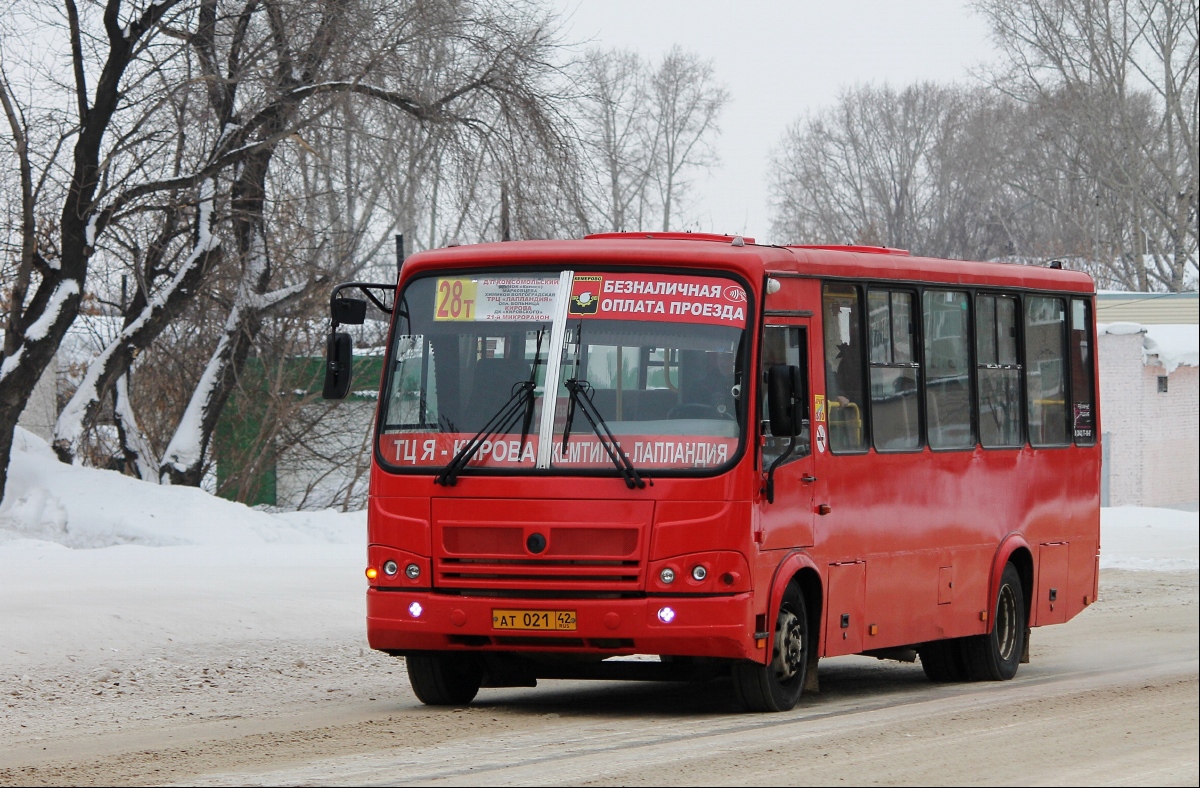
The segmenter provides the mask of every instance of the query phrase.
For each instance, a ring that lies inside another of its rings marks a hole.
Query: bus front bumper
[[[452,596],[423,591],[370,589],[367,594],[367,625],[369,645],[374,649],[398,653],[437,651],[573,652],[611,655],[640,654],[728,658],[766,661],[764,642],[754,640],[752,593],[705,597],[661,596],[633,599],[572,599],[550,600]],[[576,629],[539,630],[498,628],[502,616],[513,611],[526,613],[573,614]]]

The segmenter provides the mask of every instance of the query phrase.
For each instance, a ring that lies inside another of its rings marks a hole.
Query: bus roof
[[[875,279],[971,286],[985,286],[1095,293],[1094,282],[1087,273],[1020,264],[950,260],[913,256],[902,250],[880,247],[846,246],[761,246],[739,236],[674,233],[611,233],[570,240],[518,241],[456,246],[416,253],[405,262],[404,277],[434,268],[487,267],[637,264],[737,271],[754,283],[766,275],[800,276],[822,278]]]

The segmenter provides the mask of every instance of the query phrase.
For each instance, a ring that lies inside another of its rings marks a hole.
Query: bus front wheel
[[[990,633],[962,639],[962,652],[969,679],[977,681],[994,681],[1009,680],[1015,676],[1024,650],[1027,627],[1025,601],[1020,577],[1015,567],[1010,563],[1005,566],[995,600],[993,626]]]
[[[426,705],[442,706],[453,705],[465,705],[471,702],[478,692],[482,679],[482,667],[473,654],[439,653],[410,653],[405,659],[411,687],[419,700]]]
[[[777,617],[774,635],[772,660],[765,665],[754,662],[736,663],[731,671],[735,691],[747,710],[758,712],[781,712],[793,709],[800,697],[805,681],[811,644],[808,629],[808,620],[804,597],[798,585],[792,581],[785,590]]]

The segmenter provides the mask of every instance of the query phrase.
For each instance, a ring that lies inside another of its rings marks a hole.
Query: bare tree
[[[127,185],[131,175],[121,154],[148,141],[141,121],[152,108],[129,106],[127,95],[142,86],[144,73],[130,68],[152,58],[157,48],[170,49],[159,35],[164,18],[174,13],[181,0],[163,0],[131,12],[123,11],[120,0],[108,0],[101,10],[98,32],[90,33],[73,0],[65,0],[65,31],[74,81],[71,90],[71,121],[48,122],[51,128],[71,127],[41,155],[36,175],[29,134],[34,121],[18,99],[7,64],[0,78],[0,90],[21,180],[21,255],[14,286],[8,298],[4,356],[0,369],[0,490],[6,481],[14,429],[23,406],[50,361],[79,310],[98,229],[97,198]],[[37,222],[41,200],[62,207],[52,244]],[[60,184],[53,180],[59,173],[59,152],[69,145],[73,155]],[[94,62],[100,65],[93,87],[89,86],[87,66]],[[127,113],[132,116],[124,123],[115,123]],[[18,22],[29,20],[13,13]]]
[[[291,173],[275,178],[272,167],[285,140],[308,144],[299,133],[325,117],[340,99],[383,107],[425,126],[460,130],[458,137],[513,163],[535,143],[550,151],[560,142],[549,79],[554,22],[535,2],[493,7],[459,2],[379,3],[323,0],[287,5],[267,0],[165,0],[129,14],[119,0],[78,12],[69,0],[60,27],[68,44],[76,83],[60,87],[49,71],[33,74],[51,119],[63,116],[54,90],[68,87],[76,108],[67,122],[32,122],[5,70],[0,87],[18,172],[5,172],[3,184],[19,186],[22,222],[13,287],[6,295],[5,356],[0,370],[0,468],[6,469],[14,426],[29,392],[53,356],[79,307],[89,270],[106,274],[124,267],[138,283],[132,302],[122,304],[124,329],[89,369],[58,430],[60,455],[70,460],[105,396],[112,395],[128,455],[143,472],[154,463],[152,442],[136,434],[153,420],[138,419],[129,374],[138,355],[160,347],[157,337],[187,335],[169,327],[215,272],[226,314],[207,363],[164,451],[160,471],[177,482],[198,483],[213,428],[271,307],[285,297],[297,297],[322,274],[321,268],[278,259],[270,225],[271,207],[303,182]],[[74,139],[74,165],[68,173],[57,159]],[[55,200],[62,207],[56,221],[46,220],[42,208]],[[377,231],[388,222],[358,217]],[[89,74],[99,71],[95,89],[88,90]],[[31,145],[31,127],[46,137]],[[101,292],[101,301],[114,304],[111,292]]]
[[[686,176],[690,170],[710,167],[718,161],[712,139],[719,131],[718,123],[720,112],[729,99],[729,92],[716,82],[712,62],[686,52],[677,46],[670,50],[651,76],[650,91],[650,107],[656,155],[653,177],[657,186],[661,208],[663,232],[669,231],[674,213],[690,185]]]
[[[589,207],[596,217],[595,221],[606,230],[618,232],[642,229],[649,201],[648,188],[661,151],[651,123],[647,68],[634,52],[593,49],[585,54],[580,81],[583,98],[580,111],[583,139],[597,182],[588,199]]]
[[[1197,246],[1198,151],[1197,134],[1198,4],[1194,0],[982,0],[975,5],[986,16],[1007,59],[1007,68],[991,76],[994,86],[1044,110],[1044,118],[1055,121],[1064,147],[1075,147],[1077,155],[1061,160],[1060,168],[1083,166],[1065,172],[1063,176],[1090,180],[1091,257],[1109,270],[1113,278],[1129,287],[1179,291],[1195,273]]]
[[[842,92],[835,106],[794,123],[773,156],[771,192],[775,214],[773,233],[787,239],[891,246],[917,250],[927,254],[979,253],[962,229],[977,216],[961,216],[963,205],[986,203],[988,196],[978,194],[977,169],[963,153],[973,147],[966,138],[970,111],[968,95],[959,89],[923,82],[898,91],[888,86],[863,86]]]

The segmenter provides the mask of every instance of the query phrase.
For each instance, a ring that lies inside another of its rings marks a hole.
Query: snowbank
[[[1197,571],[1200,567],[1200,513],[1164,509],[1128,506],[1101,509],[1101,568],[1154,571]]]
[[[48,443],[19,427],[16,432],[6,494],[0,506],[0,544],[17,540],[37,540],[73,548],[96,548],[124,545],[162,546],[183,545],[227,546],[265,544],[365,544],[365,512],[344,514],[330,511],[271,514],[221,499],[195,488],[173,488],[151,484],[110,471],[65,465],[58,461]]]

